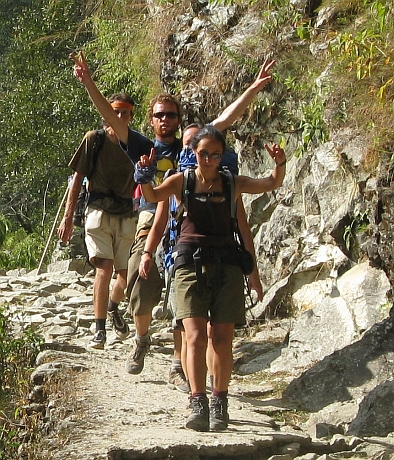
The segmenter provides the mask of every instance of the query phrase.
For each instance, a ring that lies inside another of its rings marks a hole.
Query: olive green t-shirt
[[[93,151],[93,146],[97,135],[97,131],[87,132],[69,164],[73,170],[89,178],[87,186],[92,201],[89,202],[89,206],[106,211],[112,214],[125,215],[133,212],[132,196],[135,184],[134,177],[134,164],[118,143],[114,144],[106,135],[102,147],[99,152],[94,166]]]

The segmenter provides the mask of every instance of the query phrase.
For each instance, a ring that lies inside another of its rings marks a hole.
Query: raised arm
[[[102,117],[113,129],[120,140],[125,144],[127,144],[128,138],[128,126],[119,119],[116,113],[106,99],[99,90],[93,80],[84,56],[82,52],[79,52],[78,56],[72,53],[70,55],[74,62],[73,72],[75,76],[85,87],[93,103]]]
[[[275,167],[270,176],[258,179],[256,179],[246,176],[235,176],[236,194],[237,198],[242,193],[258,194],[274,190],[282,185],[285,176],[286,168],[286,157],[284,151],[277,144],[273,144],[272,148],[265,144],[266,149],[275,162]]]
[[[141,155],[140,161],[136,162],[135,169],[134,178],[137,183],[141,184],[141,188],[145,199],[147,202],[154,203],[161,201],[167,200],[171,195],[175,195],[179,202],[181,198],[183,182],[183,173],[177,173],[167,178],[163,183],[156,187],[152,187],[152,181],[156,171],[154,164],[155,151],[153,147],[149,156],[145,155]]]
[[[273,61],[266,59],[265,60],[256,79],[251,86],[249,86],[243,94],[235,101],[226,108],[212,123],[215,128],[222,131],[234,123],[235,120],[241,116],[257,94],[269,83],[272,81],[272,77],[269,72],[275,63],[274,59]]]

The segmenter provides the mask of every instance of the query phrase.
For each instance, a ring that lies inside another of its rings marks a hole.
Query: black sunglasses
[[[178,118],[178,113],[174,112],[155,112],[157,113],[153,113],[153,117],[160,119],[162,119],[165,117],[170,118],[168,119],[173,119]]]

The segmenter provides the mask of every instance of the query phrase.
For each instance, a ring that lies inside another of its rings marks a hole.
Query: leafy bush
[[[43,237],[35,233],[27,234],[26,230],[20,229],[18,231],[12,232],[6,234],[2,246],[0,243],[0,267],[7,270],[19,268],[33,269],[37,267],[43,251],[45,243]],[[2,225],[0,219],[0,238],[2,234]]]
[[[0,459],[4,459],[17,458],[17,451],[22,438],[19,434],[18,426],[23,426],[28,435],[34,436],[33,432],[30,432],[29,427],[22,424],[15,423],[14,418],[19,411],[11,409],[27,393],[29,372],[34,362],[42,344],[42,338],[29,328],[23,329],[17,334],[12,327],[10,317],[6,312],[4,308],[0,307],[0,401],[2,409],[0,412]]]

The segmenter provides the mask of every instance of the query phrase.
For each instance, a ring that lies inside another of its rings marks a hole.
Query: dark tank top
[[[232,234],[230,207],[225,199],[219,202],[211,200],[209,194],[192,194],[188,203],[188,212],[182,223],[178,244],[192,244],[201,247],[213,247],[234,246],[234,240]]]

